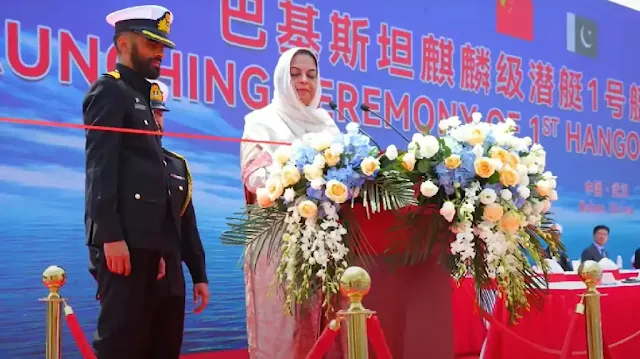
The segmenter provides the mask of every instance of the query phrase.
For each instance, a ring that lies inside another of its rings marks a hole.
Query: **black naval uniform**
[[[152,334],[151,353],[150,358],[157,358],[178,359],[182,343],[184,324],[186,294],[182,262],[184,261],[188,268],[194,284],[201,283],[208,283],[206,271],[204,251],[197,227],[195,213],[191,198],[192,190],[192,183],[187,161],[181,156],[165,149],[164,152],[171,193],[173,209],[179,219],[178,227],[180,228],[181,240],[181,253],[165,253],[166,273],[164,278],[158,281],[157,294],[152,325],[163,330],[154,330]]]
[[[156,297],[158,266],[163,253],[180,253],[180,218],[171,199],[171,183],[168,179],[164,153],[159,136],[120,133],[105,131],[87,130],[86,135],[86,200],[85,219],[87,243],[92,251],[101,309],[93,343],[98,359],[144,359],[149,346],[153,312],[153,302]],[[93,84],[83,102],[84,124],[157,131],[149,101],[151,85],[144,77],[124,65],[118,64],[117,71],[104,75]],[[103,243],[125,240],[130,250],[131,272],[128,277],[111,272],[107,267],[103,251]]]

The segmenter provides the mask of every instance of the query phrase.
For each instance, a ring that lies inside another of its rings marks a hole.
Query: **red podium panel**
[[[372,261],[365,263],[352,263],[366,268],[372,279],[371,292],[364,298],[364,304],[368,309],[376,311],[394,359],[453,359],[454,353],[451,277],[443,265],[437,262],[439,250],[448,250],[448,248],[435,248],[432,257],[423,263],[411,266],[406,266],[385,264],[385,252],[388,242],[387,237],[390,229],[396,225],[396,216],[390,211],[372,214],[368,219],[365,210],[360,204],[353,208],[354,216],[376,255],[371,257]],[[440,215],[432,209],[416,209],[429,211],[436,215]],[[441,235],[451,236],[446,231]],[[401,245],[397,250],[406,250]]]

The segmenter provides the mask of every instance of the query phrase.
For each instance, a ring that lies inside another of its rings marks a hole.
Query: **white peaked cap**
[[[135,6],[115,11],[107,15],[106,20],[110,25],[115,26],[116,23],[121,21],[137,19],[144,20],[156,20],[162,18],[168,11],[171,15],[170,23],[174,23],[174,14],[164,7],[157,5],[143,5],[141,6]]]
[[[163,101],[166,102],[167,102],[169,94],[169,86],[164,83],[158,80],[152,80],[148,79],[149,82],[153,84],[154,83],[158,84],[159,88],[160,86],[160,91],[162,92],[163,96]]]
[[[135,32],[145,37],[150,40],[158,42],[170,48],[175,48],[175,44],[169,39],[169,35],[174,18],[172,13],[166,8],[158,5],[148,5],[131,7],[110,13],[106,18],[107,23],[114,26],[116,35],[123,32]]]

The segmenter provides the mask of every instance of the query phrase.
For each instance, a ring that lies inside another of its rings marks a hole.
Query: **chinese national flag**
[[[529,41],[533,41],[533,5],[532,0],[497,0],[496,22],[497,32],[503,34]]]

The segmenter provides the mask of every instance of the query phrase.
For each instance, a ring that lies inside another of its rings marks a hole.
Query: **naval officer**
[[[92,250],[101,309],[99,315],[93,345],[98,359],[149,359],[154,305],[158,278],[162,277],[165,265],[161,256],[166,253],[178,253],[180,249],[179,218],[175,217],[170,192],[170,186],[164,162],[165,156],[158,136],[134,134],[100,130],[86,130],[86,188],[85,219],[87,244]],[[174,43],[168,39],[174,15],[164,7],[152,5],[131,7],[111,13],[105,20],[115,28],[114,43],[119,56],[116,70],[102,76],[92,85],[83,102],[84,124],[89,125],[152,131],[158,131],[150,106],[151,85],[146,78],[158,79],[165,47],[174,48]]]
[[[181,253],[164,253],[165,271],[165,277],[158,281],[157,297],[155,303],[155,312],[152,326],[159,329],[153,331],[152,336],[151,357],[161,359],[175,359],[179,357],[182,340],[184,324],[186,294],[182,262],[186,264],[191,276],[193,284],[193,301],[195,305],[194,313],[199,313],[206,308],[209,300],[208,280],[206,272],[205,255],[197,226],[195,213],[192,201],[192,179],[186,159],[178,154],[170,151],[163,146],[169,183],[171,191],[173,209],[179,221],[181,240]],[[154,114],[154,118],[160,131],[164,130],[164,114],[169,110],[166,105],[169,91],[167,85],[158,81],[151,80],[150,106]]]

